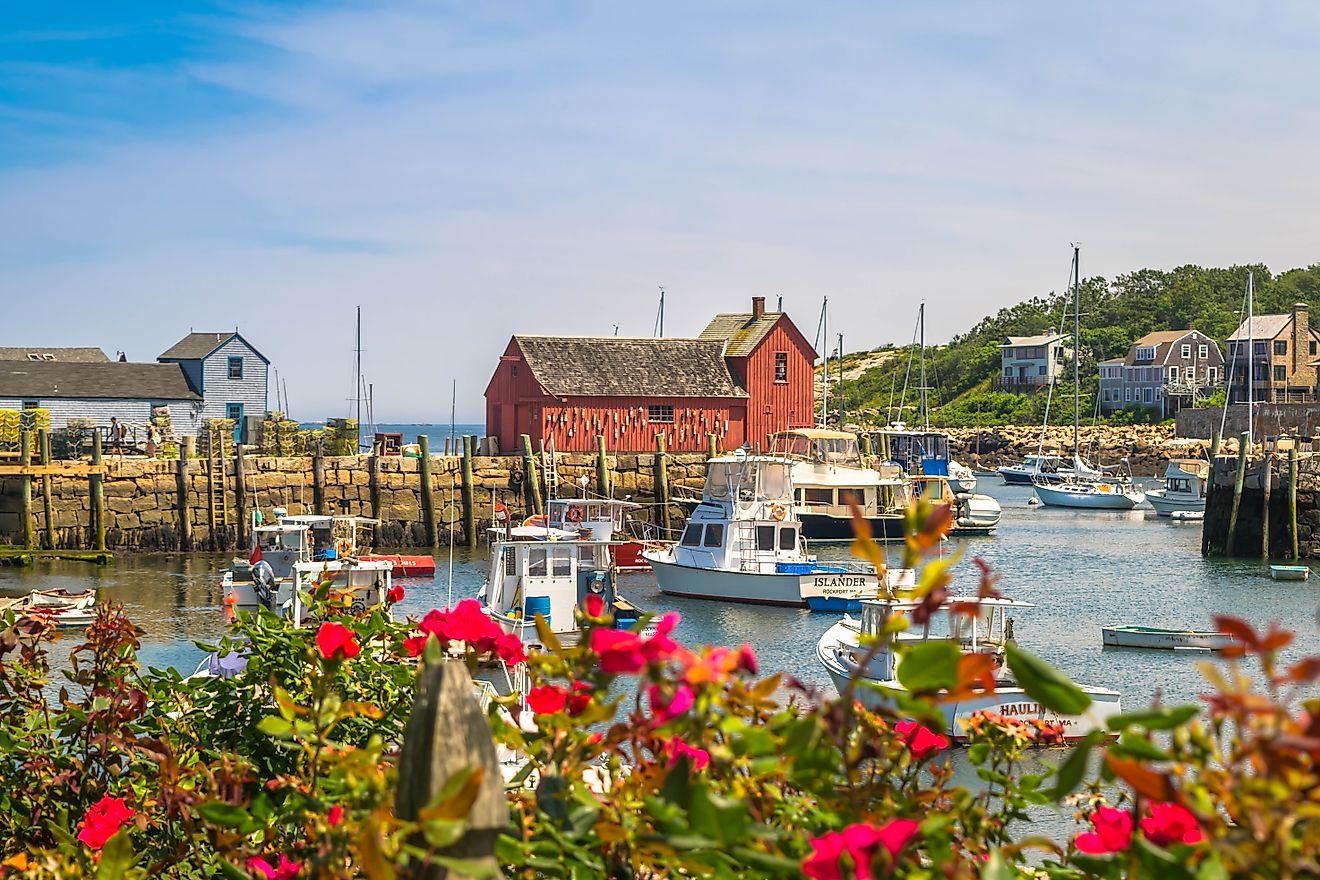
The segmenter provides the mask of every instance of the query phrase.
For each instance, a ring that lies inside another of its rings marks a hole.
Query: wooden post
[[[95,550],[102,552],[106,551],[105,509],[103,491],[103,474],[95,473],[89,476],[89,486],[95,542]],[[91,465],[98,466],[102,464],[102,444],[100,431],[96,429],[93,433],[93,441]]]
[[[473,454],[475,443],[465,442],[463,450],[463,455],[461,459],[461,512],[466,545],[470,548],[475,548],[478,542],[475,522],[473,464]],[[470,436],[469,441],[476,439]]]
[[[666,436],[662,433],[656,436],[657,448],[655,459],[654,478],[659,514],[659,524],[664,530],[664,537],[667,537],[671,527],[669,504],[669,490],[667,472]]]
[[[48,550],[54,550],[56,545],[52,507],[53,503],[52,494],[52,477],[47,473],[42,475],[42,484],[43,508],[45,529],[43,547]],[[52,464],[50,434],[44,428],[38,431],[38,442],[42,463],[48,465]]]
[[[478,439],[477,435],[466,435],[464,439],[464,452],[469,458],[473,458],[477,455]]]
[[[535,459],[533,453],[530,435],[522,434],[521,439],[525,478],[524,487],[525,501],[529,515],[538,515],[542,512],[541,494]]]
[[[873,455],[873,446],[869,432],[862,432],[859,437],[860,449],[863,456],[870,457]]]
[[[247,548],[247,534],[248,520],[247,501],[245,489],[245,458],[242,443],[236,443],[234,447],[235,452],[234,465],[236,525],[236,546],[240,548]]]
[[[1290,514],[1290,526],[1291,558],[1296,561],[1299,557],[1299,544],[1297,522],[1297,500],[1298,462],[1296,442],[1289,451],[1288,461],[1289,471],[1289,495],[1288,502]]]
[[[24,537],[24,549],[35,549],[35,534],[32,498],[32,478],[30,474],[24,472],[20,477],[22,530]],[[32,464],[32,438],[28,428],[21,428],[20,433],[20,454],[19,463],[21,468],[25,470]]]
[[[312,468],[313,472],[313,507],[315,515],[326,515],[324,459],[322,446],[318,443],[313,454]]]
[[[461,662],[443,661],[427,665],[420,675],[415,702],[409,718],[399,760],[399,776],[395,808],[399,818],[414,822],[456,774],[472,769],[481,774],[478,790],[464,817],[467,829],[458,841],[437,854],[467,861],[496,877],[500,871],[495,855],[497,838],[510,821],[503,777],[486,716],[474,699],[472,678]],[[415,880],[458,880],[462,875],[443,866],[425,863],[402,876]],[[425,840],[418,840],[421,850],[430,849]]]
[[[708,443],[707,456],[707,460],[717,457],[719,453],[718,446],[718,436],[714,433],[708,433],[707,438]]]
[[[1228,532],[1224,549],[1225,555],[1233,556],[1234,550],[1234,541],[1249,452],[1248,434],[1244,431],[1239,437],[1239,445],[1238,458],[1232,505]]]
[[[1263,498],[1262,507],[1262,558],[1267,560],[1270,556],[1270,508],[1271,488],[1273,480],[1273,471],[1272,456],[1266,452],[1263,456],[1262,466],[1263,470],[1262,477]]]
[[[372,518],[379,520],[384,520],[381,508],[380,469],[379,446],[375,446],[368,460],[369,493]]]
[[[418,440],[421,456],[419,460],[419,483],[423,521],[427,546],[433,548],[438,545],[434,504],[433,489],[431,481],[429,438],[425,435],[419,435]]]
[[[188,463],[195,447],[195,436],[187,436],[179,446],[179,455],[176,465],[176,503],[180,550],[187,551],[192,550],[192,528],[191,511],[188,502],[188,490],[189,486]]]
[[[597,436],[597,459],[596,463],[597,473],[597,493],[604,498],[612,498],[612,492],[608,463],[606,437],[602,434]]]
[[[1210,456],[1211,462],[1219,453],[1222,440],[1220,429],[1214,429],[1211,440],[1210,451]]]

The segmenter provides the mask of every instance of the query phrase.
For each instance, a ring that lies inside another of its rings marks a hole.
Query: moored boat
[[[1075,479],[1055,484],[1040,482],[1034,484],[1035,493],[1042,503],[1048,506],[1100,510],[1132,510],[1145,500],[1145,494],[1134,487],[1130,480],[1117,479]]]
[[[1170,516],[1176,512],[1204,512],[1206,503],[1206,488],[1209,475],[1209,462],[1201,459],[1171,459],[1166,467],[1162,487],[1148,490],[1144,495],[1159,516]]]
[[[1215,631],[1182,630],[1132,625],[1102,627],[1102,639],[1104,646],[1172,650],[1200,650],[1217,651],[1223,649],[1236,642],[1231,634]]]
[[[640,509],[641,505],[632,502],[607,499],[583,499],[561,498],[546,501],[546,524],[553,528],[589,535],[594,540],[610,542],[610,553],[616,569],[620,571],[646,571],[651,568],[641,554],[648,546],[658,546],[667,543],[653,539],[642,540],[635,532],[636,526],[629,516],[629,512]]]
[[[1061,457],[1056,454],[1028,454],[1020,465],[1001,465],[997,470],[1006,485],[1031,485],[1043,482],[1061,482],[1073,475],[1072,469],[1064,466]]]
[[[1301,565],[1269,565],[1271,579],[1285,581],[1307,581],[1311,572],[1309,566]]]

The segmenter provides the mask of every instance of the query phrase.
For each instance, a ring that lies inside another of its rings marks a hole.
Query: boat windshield
[[[730,460],[712,460],[708,464],[704,493],[707,498],[720,501],[734,497],[738,500],[749,501],[759,497],[771,500],[791,500],[792,490],[790,462],[750,458],[744,461]]]
[[[774,436],[776,449],[789,457],[818,463],[837,464],[860,467],[861,463],[859,447],[856,438],[850,435],[832,436],[810,436],[803,433],[787,432]]]

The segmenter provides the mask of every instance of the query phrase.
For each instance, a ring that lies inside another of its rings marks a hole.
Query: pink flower
[[[604,613],[604,600],[600,595],[593,593],[589,593],[585,599],[584,604],[587,616],[597,619],[601,618]]]
[[[664,750],[668,758],[667,767],[672,768],[683,758],[687,758],[692,770],[702,770],[709,764],[710,756],[706,750],[690,746],[675,737],[667,741]]]
[[[1166,847],[1176,843],[1197,844],[1204,840],[1204,834],[1195,816],[1184,806],[1174,803],[1153,802],[1150,806],[1151,816],[1140,819],[1140,828],[1147,839],[1159,846]]]
[[[922,725],[918,725],[915,721],[907,720],[896,724],[895,729],[900,735],[915,759],[921,761],[950,746],[948,739],[942,735],[934,733]]]
[[[85,813],[77,838],[93,850],[100,850],[122,827],[135,813],[128,807],[123,799],[105,795]]]
[[[552,685],[543,685],[531,689],[527,695],[527,705],[537,715],[555,714],[562,712],[565,708],[568,696],[568,690]]]
[[[464,642],[478,654],[486,654],[496,650],[503,630],[483,612],[479,602],[474,599],[465,599],[447,611],[433,610],[426,615],[418,626],[420,630],[439,639],[442,648],[448,648],[451,642]],[[506,642],[506,651],[510,648]]]
[[[759,664],[753,648],[750,644],[743,644],[738,648],[737,653],[738,664],[737,669],[754,676],[759,672]]]
[[[302,867],[301,863],[290,861],[286,855],[281,853],[279,859],[278,866],[272,866],[265,858],[255,857],[248,860],[248,868],[255,875],[259,875],[267,880],[293,880],[299,873]]]
[[[680,684],[674,691],[672,696],[666,697],[664,690],[658,685],[648,686],[647,693],[653,716],[657,724],[663,724],[688,711],[694,703],[694,694],[691,688],[685,684]]]
[[[327,812],[327,822],[330,827],[335,827],[339,825],[342,820],[343,807],[337,804],[329,808]]]
[[[803,862],[803,873],[814,880],[842,880],[843,875],[839,857],[846,852],[852,860],[856,880],[872,880],[871,868],[876,854],[882,847],[889,855],[886,873],[891,873],[906,845],[918,833],[919,823],[908,819],[895,819],[878,828],[864,823],[850,825],[840,832],[833,832],[810,841],[814,853]]]
[[[1074,840],[1079,851],[1090,854],[1106,854],[1124,851],[1130,844],[1133,832],[1133,818],[1128,812],[1107,806],[1101,805],[1090,817],[1090,821],[1095,831],[1079,834]]]
[[[396,604],[404,599],[405,595],[404,587],[395,585],[391,587],[387,592],[387,597],[390,603]]]
[[[316,641],[321,654],[326,660],[343,659],[350,659],[359,655],[360,649],[352,631],[341,624],[331,621],[322,624],[316,635]]]
[[[656,627],[656,633],[644,642],[641,647],[643,654],[648,662],[662,662],[677,654],[682,649],[669,635],[680,621],[681,617],[678,612],[669,612],[662,616]]]
[[[598,628],[591,631],[591,650],[601,657],[600,669],[607,674],[637,674],[645,668],[646,659],[641,649],[642,641],[635,633],[604,628]]]

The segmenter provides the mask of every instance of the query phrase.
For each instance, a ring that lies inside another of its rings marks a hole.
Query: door
[[[228,403],[226,406],[226,418],[234,422],[233,435],[233,440],[237,444],[242,442],[243,432],[243,422],[244,404],[240,403]]]

